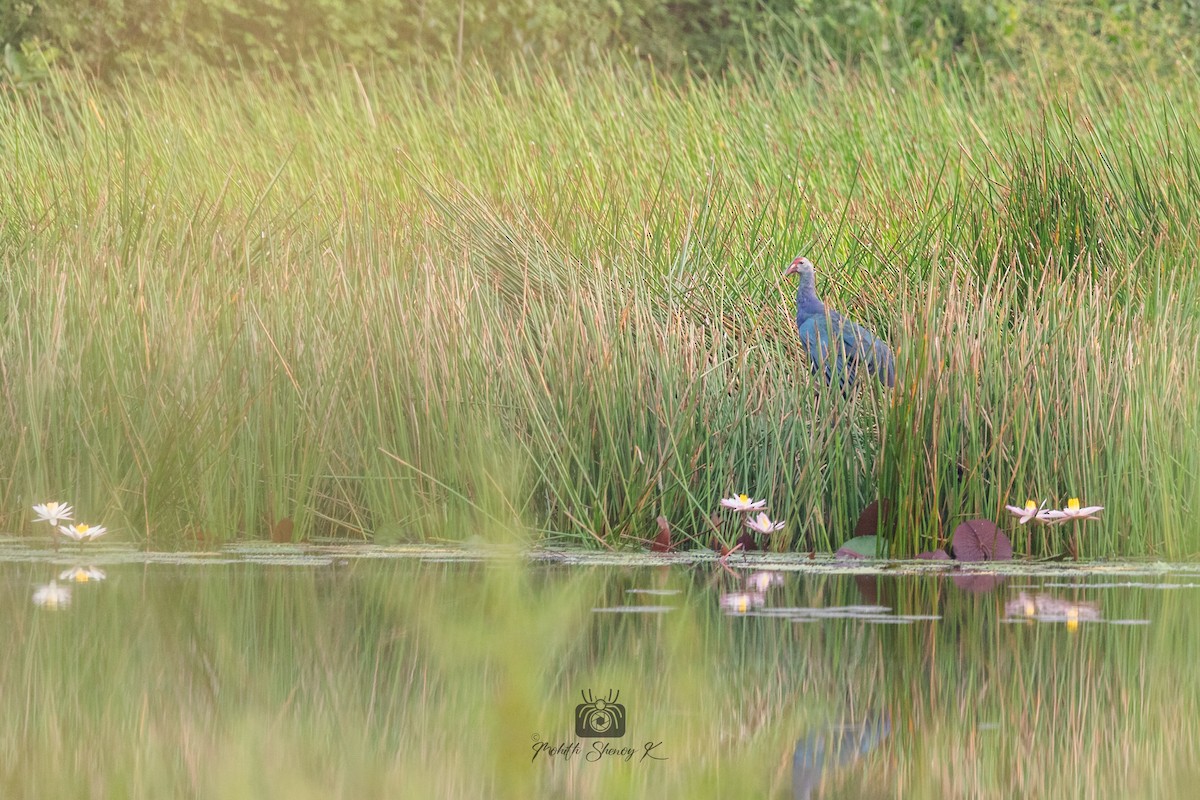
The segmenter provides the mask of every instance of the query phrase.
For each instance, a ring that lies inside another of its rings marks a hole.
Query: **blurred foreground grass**
[[[328,65],[281,80],[204,71],[188,79],[142,76],[106,90],[59,71],[37,93],[0,93],[5,188],[0,197],[0,529],[27,532],[31,503],[64,499],[126,538],[159,546],[267,535],[290,519],[294,535],[429,541],[470,538],[481,525],[519,523],[584,544],[638,545],[664,513],[684,543],[709,544],[708,514],[733,489],[770,498],[794,548],[835,548],[870,499],[891,498],[896,513],[885,530],[898,554],[938,546],[963,517],[997,517],[1004,503],[1078,496],[1109,508],[1081,543],[1086,555],[1190,556],[1200,551],[1200,329],[1195,241],[1200,182],[1197,85],[1192,76],[930,72],[898,78],[779,67],[752,78],[674,83],[619,62],[584,70],[430,73],[418,78]],[[845,402],[811,382],[792,327],[791,291],[778,274],[797,251],[813,257],[825,299],[886,337],[897,350],[900,380],[892,392],[871,387]],[[1058,547],[1039,535],[1017,549],[1040,554]]]

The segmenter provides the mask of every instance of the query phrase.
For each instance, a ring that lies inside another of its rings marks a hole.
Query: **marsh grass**
[[[1078,495],[1109,508],[1082,538],[1085,555],[1195,554],[1194,515],[1200,504],[1200,382],[1193,211],[1200,191],[1193,154],[1195,86],[1185,75],[1123,82],[1103,75],[912,75],[893,79],[821,69],[768,71],[752,79],[671,81],[618,62],[601,69],[431,73],[416,78],[325,64],[279,80],[211,71],[184,79],[146,74],[109,90],[56,71],[37,93],[0,98],[6,187],[0,199],[1,425],[0,528],[29,532],[28,506],[51,497],[73,501],[85,516],[149,546],[267,535],[284,518],[295,521],[294,535],[439,541],[518,521],[539,535],[614,548],[649,540],[662,513],[685,544],[708,545],[716,500],[738,490],[769,498],[795,549],[835,549],[871,499],[891,498],[897,514],[886,532],[901,554],[942,544],[960,517],[998,515],[1005,501]],[[870,385],[844,400],[811,381],[792,328],[792,291],[779,272],[800,250],[818,263],[818,288],[833,305],[876,330],[897,348],[900,379],[892,392]],[[1049,553],[1057,546],[1040,535],[1017,549]]]

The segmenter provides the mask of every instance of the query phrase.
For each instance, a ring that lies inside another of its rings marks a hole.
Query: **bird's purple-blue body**
[[[802,346],[809,357],[813,373],[823,372],[826,382],[832,385],[836,381],[845,392],[854,384],[859,367],[864,367],[886,386],[894,386],[895,370],[893,353],[888,345],[863,326],[846,319],[835,310],[828,308],[816,295],[813,263],[804,257],[797,257],[784,272],[785,277],[794,274],[800,276],[796,297],[796,323]]]

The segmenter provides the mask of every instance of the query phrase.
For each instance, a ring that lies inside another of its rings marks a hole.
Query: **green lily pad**
[[[878,553],[879,545],[877,536],[872,535],[868,536],[857,536],[846,541],[836,552],[837,556],[853,558],[867,558],[874,559],[879,557]]]

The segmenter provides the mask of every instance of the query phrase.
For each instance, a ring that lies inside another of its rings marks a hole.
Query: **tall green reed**
[[[385,541],[467,539],[482,520],[521,518],[544,534],[609,547],[645,541],[662,513],[681,539],[698,545],[734,535],[709,523],[717,498],[737,489],[768,497],[790,524],[787,547],[829,549],[847,536],[861,508],[881,495],[897,503],[897,553],[939,542],[956,516],[991,513],[1026,494],[1085,492],[1111,509],[1086,552],[1189,554],[1196,464],[1176,442],[1195,441],[1194,382],[1179,360],[1197,347],[1188,245],[1196,183],[1186,113],[1195,88],[1159,76],[1133,89],[1099,75],[1015,87],[1008,75],[905,77],[776,71],[741,80],[672,82],[615,65],[605,69],[405,76],[323,66],[279,82],[212,72],[187,83],[150,76],[104,91],[71,74],[55,73],[51,107],[6,97],[2,145],[15,155],[2,205],[4,446],[12,456],[0,481],[0,525],[26,531],[26,506],[53,493],[149,543],[269,535],[286,517],[298,536],[376,536]],[[800,250],[817,260],[819,288],[830,303],[892,341],[902,369],[896,390],[867,387],[845,400],[811,380],[792,328],[792,292],[778,273]],[[498,485],[510,492],[499,506],[481,501]],[[1154,484],[1135,473],[1145,461],[1158,464]]]

